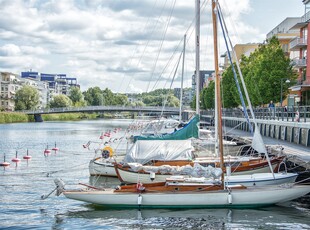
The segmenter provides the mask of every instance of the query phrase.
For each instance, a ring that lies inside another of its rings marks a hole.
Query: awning
[[[310,88],[310,85],[300,85],[296,86],[293,86],[289,88],[291,91],[299,91],[306,88]]]
[[[301,90],[301,86],[293,86],[289,88],[291,91],[300,91]]]

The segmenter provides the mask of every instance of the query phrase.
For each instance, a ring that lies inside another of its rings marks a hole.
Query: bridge
[[[170,115],[178,115],[179,113],[179,108],[175,107],[165,107],[165,108],[154,106],[138,107],[140,106],[87,106],[83,107],[72,107],[52,108],[48,109],[30,110],[25,110],[20,112],[30,115],[55,114],[56,113],[78,113],[82,112],[84,113],[105,112],[138,112],[136,113],[142,112],[142,113],[146,112],[151,113],[155,113],[157,114],[163,112],[163,114]]]

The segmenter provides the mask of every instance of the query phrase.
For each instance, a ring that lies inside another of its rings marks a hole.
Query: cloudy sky
[[[176,68],[182,50],[184,33],[187,37],[184,83],[186,87],[190,87],[190,80],[194,70],[194,16],[195,0],[0,0],[0,71],[4,71],[19,74],[24,71],[36,71],[42,73],[65,74],[69,77],[76,77],[83,91],[90,87],[110,88],[114,92],[144,92],[163,87],[180,87],[181,64]],[[287,17],[301,17],[304,13],[304,6],[301,0],[220,0],[221,5],[233,44],[242,43],[263,42],[267,33],[275,27]],[[213,64],[212,32],[210,9],[210,0],[201,0],[201,69],[214,69]],[[220,52],[225,53],[223,41],[219,41]],[[175,75],[175,81],[171,83]]]

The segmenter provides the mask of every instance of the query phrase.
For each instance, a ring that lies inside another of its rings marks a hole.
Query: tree
[[[102,105],[104,104],[103,100],[104,100],[101,89],[98,87],[92,87],[88,89],[86,90],[88,91],[83,92],[84,98],[87,102],[87,104],[95,106],[98,105]]]
[[[50,108],[54,108],[69,107],[72,105],[72,101],[71,100],[68,96],[62,94],[60,95],[55,95],[51,101],[50,102]]]
[[[80,92],[80,88],[76,87],[71,87],[70,90],[69,94],[69,98],[70,98],[74,106],[81,106],[86,105],[85,100],[84,102],[84,97],[81,91]]]
[[[213,81],[211,81],[208,86],[208,87],[203,89],[200,96],[202,105],[201,104],[202,108],[207,109],[214,109],[215,107],[215,82]]]
[[[232,66],[229,66],[225,71],[223,74],[223,76],[221,82],[221,87],[222,103],[224,108],[232,108],[236,107],[241,104],[240,98],[236,83],[234,76],[233,69],[232,71]],[[241,82],[238,76],[237,77],[239,83]],[[234,67],[237,72],[237,68],[235,65]],[[242,85],[240,85],[240,89],[242,89]],[[241,90],[242,92],[244,91],[242,90]]]
[[[169,94],[167,99],[167,103],[166,106],[171,107],[178,107],[180,106],[180,102],[178,98],[171,94]]]
[[[39,93],[37,89],[32,86],[27,85],[23,85],[19,90],[17,90],[15,97],[15,110],[33,110],[38,108],[39,102]]]
[[[297,74],[290,63],[290,59],[285,54],[277,38],[273,37],[265,44],[260,45],[258,49],[254,52],[247,58],[243,56],[242,63],[242,69],[247,87],[251,100],[252,104],[255,106],[263,104],[266,104],[270,101],[274,101],[279,102],[281,94],[281,79],[288,79],[293,83],[297,78]],[[283,95],[286,95],[290,86],[289,84],[285,85],[283,83]]]

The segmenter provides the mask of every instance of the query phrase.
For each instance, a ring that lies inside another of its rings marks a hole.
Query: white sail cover
[[[265,154],[267,153],[264,142],[263,141],[262,137],[260,133],[259,128],[255,122],[255,129],[253,138],[252,143],[252,147],[259,153],[265,153]]]
[[[179,160],[192,160],[192,149],[191,140],[137,140],[135,144],[131,148],[126,155],[124,159],[124,163],[131,163],[135,162],[137,163],[144,164],[152,160],[160,160],[164,161]]]

